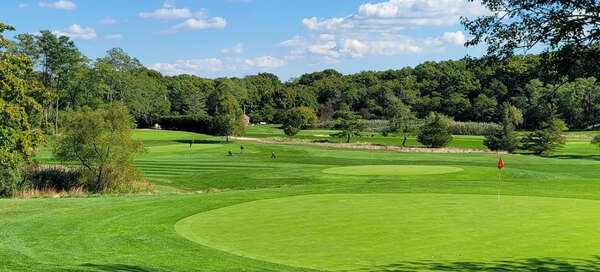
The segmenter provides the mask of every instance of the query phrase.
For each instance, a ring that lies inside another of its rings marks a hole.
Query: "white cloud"
[[[163,3],[163,7],[168,8],[174,8],[175,6],[175,4],[176,0],[167,0]]]
[[[241,43],[237,43],[237,44],[231,47],[227,48],[223,48],[221,51],[222,53],[227,54],[236,53],[234,54],[239,54],[243,53],[244,47],[245,46]]]
[[[149,68],[159,71],[162,73],[169,75],[187,74],[200,75],[207,73],[216,72],[222,72],[225,68],[224,64],[222,60],[217,58],[207,58],[205,59],[198,59],[178,60],[173,63],[158,63],[150,65]]]
[[[100,20],[99,23],[102,24],[106,24],[106,25],[118,23],[116,22],[118,21],[110,16],[106,16]]]
[[[319,37],[322,40],[335,40],[335,35],[329,34],[320,34]]]
[[[122,39],[123,37],[123,35],[121,34],[107,34],[109,35],[105,35],[104,38],[107,39],[111,40],[118,39]]]
[[[206,19],[201,19],[191,18],[180,24],[174,26],[169,30],[165,32],[169,33],[173,33],[188,29],[196,30],[213,29],[221,29],[226,27],[227,22],[224,18],[220,17],[213,17]]]
[[[467,40],[463,32],[461,31],[457,31],[455,32],[445,32],[442,37],[443,40],[451,44],[458,45],[463,45],[465,44]]]
[[[67,28],[53,31],[53,33],[59,36],[66,36],[71,38],[72,39],[90,40],[96,38],[97,36],[96,32],[93,28],[89,27],[82,27],[81,25],[77,24],[73,24]]]
[[[179,9],[175,8],[164,8],[162,9],[158,9],[152,12],[141,12],[140,11],[139,16],[143,18],[149,18],[163,20],[184,19],[192,17],[192,15],[191,11],[187,8],[183,8]]]
[[[270,56],[262,56],[256,58],[250,59],[246,59],[245,62],[247,65],[265,69],[270,68],[275,68],[283,66],[285,64],[284,61],[274,57]]]
[[[330,42],[312,45],[308,47],[308,51],[315,54],[323,55],[331,57],[336,58],[340,56],[340,53],[335,50],[337,45],[338,44],[334,41],[330,41]]]
[[[70,1],[60,0],[61,1],[51,2],[38,2],[38,6],[42,8],[50,8],[68,10],[72,10],[76,8],[76,4]]]
[[[17,6],[20,8],[27,8],[28,6],[29,5],[25,3],[21,3]]]
[[[446,46],[462,45],[467,39],[462,31],[440,33],[440,37],[413,37],[399,34],[409,29],[411,33],[429,27],[458,25],[461,16],[476,16],[490,14],[478,1],[458,0],[389,0],[378,2],[370,1],[359,6],[356,12],[343,17],[321,18],[313,17],[305,18],[301,21],[308,34],[294,36],[292,39],[279,43],[280,46],[290,47],[290,59],[297,59],[307,56],[318,56],[327,61],[338,58],[347,57],[385,56],[426,52],[439,52],[444,50]]]
[[[357,15],[367,17],[385,19],[397,19],[399,23],[410,25],[447,25],[456,24],[461,16],[476,16],[485,14],[488,12],[486,8],[482,7],[478,1],[454,0],[389,0],[387,1],[373,4],[371,3],[365,3],[360,6]]]

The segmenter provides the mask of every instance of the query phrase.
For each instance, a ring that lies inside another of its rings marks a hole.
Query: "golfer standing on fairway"
[[[243,144],[240,146],[241,153],[240,151],[240,154],[243,154],[244,152],[244,150],[245,148]]]

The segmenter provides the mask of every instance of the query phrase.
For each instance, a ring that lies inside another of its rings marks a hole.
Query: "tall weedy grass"
[[[496,130],[502,127],[498,124],[494,123],[482,122],[453,122],[450,127],[450,133],[454,135],[488,135]]]

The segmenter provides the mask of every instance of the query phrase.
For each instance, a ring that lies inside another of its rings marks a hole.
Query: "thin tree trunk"
[[[55,129],[54,127],[55,133],[53,134],[58,135],[59,123],[58,125],[59,111],[59,97],[57,96],[56,104],[55,119]]]
[[[350,133],[349,135],[348,133],[347,139],[347,143],[350,143],[351,137]]]
[[[102,182],[103,168],[102,166],[99,166],[98,171],[99,171],[98,175],[97,184],[97,188],[99,191],[103,190]]]

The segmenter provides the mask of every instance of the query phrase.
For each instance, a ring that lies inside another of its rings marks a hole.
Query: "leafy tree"
[[[398,104],[394,106],[389,108],[388,113],[390,124],[388,128],[385,132],[388,133],[399,133],[403,136],[402,147],[406,146],[407,138],[412,134],[417,132],[418,128],[418,120],[414,114],[410,110],[410,108],[402,103],[398,103]]]
[[[563,120],[552,118],[551,121],[542,124],[542,128],[531,133],[526,136],[523,140],[523,145],[522,149],[531,151],[536,154],[543,154],[550,153],[554,151],[558,148],[564,145],[566,141],[566,137],[563,135],[563,131],[568,129]]]
[[[26,162],[30,162],[34,151],[43,141],[39,127],[40,123],[41,107],[33,95],[40,94],[45,92],[40,83],[28,76],[33,72],[33,61],[24,54],[15,55],[5,51],[9,42],[2,34],[6,31],[13,31],[14,27],[0,23],[0,196],[8,196],[18,190],[20,179],[21,165]]]
[[[124,103],[129,109],[139,127],[150,127],[159,121],[161,117],[169,113],[170,105],[168,98],[168,92],[162,76],[159,72],[143,68],[133,73],[128,80],[128,89],[124,96]]]
[[[337,130],[341,132],[330,135],[334,137],[346,138],[346,143],[350,143],[352,137],[355,136],[361,137],[361,132],[367,128],[367,126],[365,123],[360,121],[355,113],[348,112],[341,113],[334,127]]]
[[[491,150],[493,151],[504,150],[502,151],[514,152],[519,146],[519,140],[514,132],[515,125],[519,123],[519,117],[520,113],[514,106],[506,104],[505,107],[503,116],[502,128],[497,129],[485,137],[483,144]]]
[[[465,44],[471,46],[483,43],[487,44],[487,50],[489,55],[504,57],[513,55],[515,51],[522,50],[527,51],[539,45],[547,46],[548,50],[558,50],[557,54],[548,54],[551,65],[559,68],[559,74],[567,74],[580,59],[590,58],[588,54],[587,45],[597,43],[600,39],[600,16],[598,12],[599,6],[597,1],[579,0],[555,0],[539,1],[517,0],[481,0],[481,3],[491,11],[491,15],[486,15],[473,19],[463,18],[462,23],[473,38]],[[592,53],[597,59],[598,53]]]
[[[237,100],[231,93],[224,93],[218,90],[216,90],[210,95],[208,99],[213,107],[210,113],[213,117],[211,121],[210,129],[210,134],[217,136],[226,136],[227,143],[229,141],[229,136],[241,136],[245,133],[244,115],[242,109],[241,109]]]
[[[428,147],[436,148],[445,147],[452,141],[452,137],[449,130],[452,120],[445,115],[433,112],[425,119],[424,125],[421,126],[419,134],[417,138],[418,142]]]
[[[288,136],[293,136],[297,135],[300,131],[300,129],[287,125],[284,129],[284,133]]]
[[[594,1],[576,0],[554,0],[533,2],[525,0],[483,0],[480,2],[493,13],[471,20],[466,17],[462,22],[473,37],[467,44],[474,45],[484,42],[488,44],[488,52],[494,54],[508,56],[518,49],[530,49],[538,44],[547,45],[554,49],[569,46],[577,46],[597,42],[600,36],[598,8],[598,3]]]
[[[206,99],[209,93],[211,93],[214,89],[213,84],[211,80],[205,79],[190,75],[180,75],[178,76],[166,78],[169,97],[171,104],[171,112],[183,115],[193,115],[204,114],[206,111]]]
[[[283,121],[283,127],[292,126],[290,127],[301,129],[306,129],[314,127],[318,124],[318,119],[313,110],[309,108],[301,106],[302,107],[296,107],[288,110],[285,114]]]
[[[68,115],[65,120],[62,132],[53,152],[57,159],[64,161],[72,161],[80,163],[86,171],[84,178],[84,183],[88,190],[96,192],[117,191],[132,188],[135,184],[144,180],[143,175],[135,168],[134,155],[144,151],[143,143],[132,139],[132,118],[123,104],[115,103],[103,109],[92,110],[88,108],[81,109]]]

